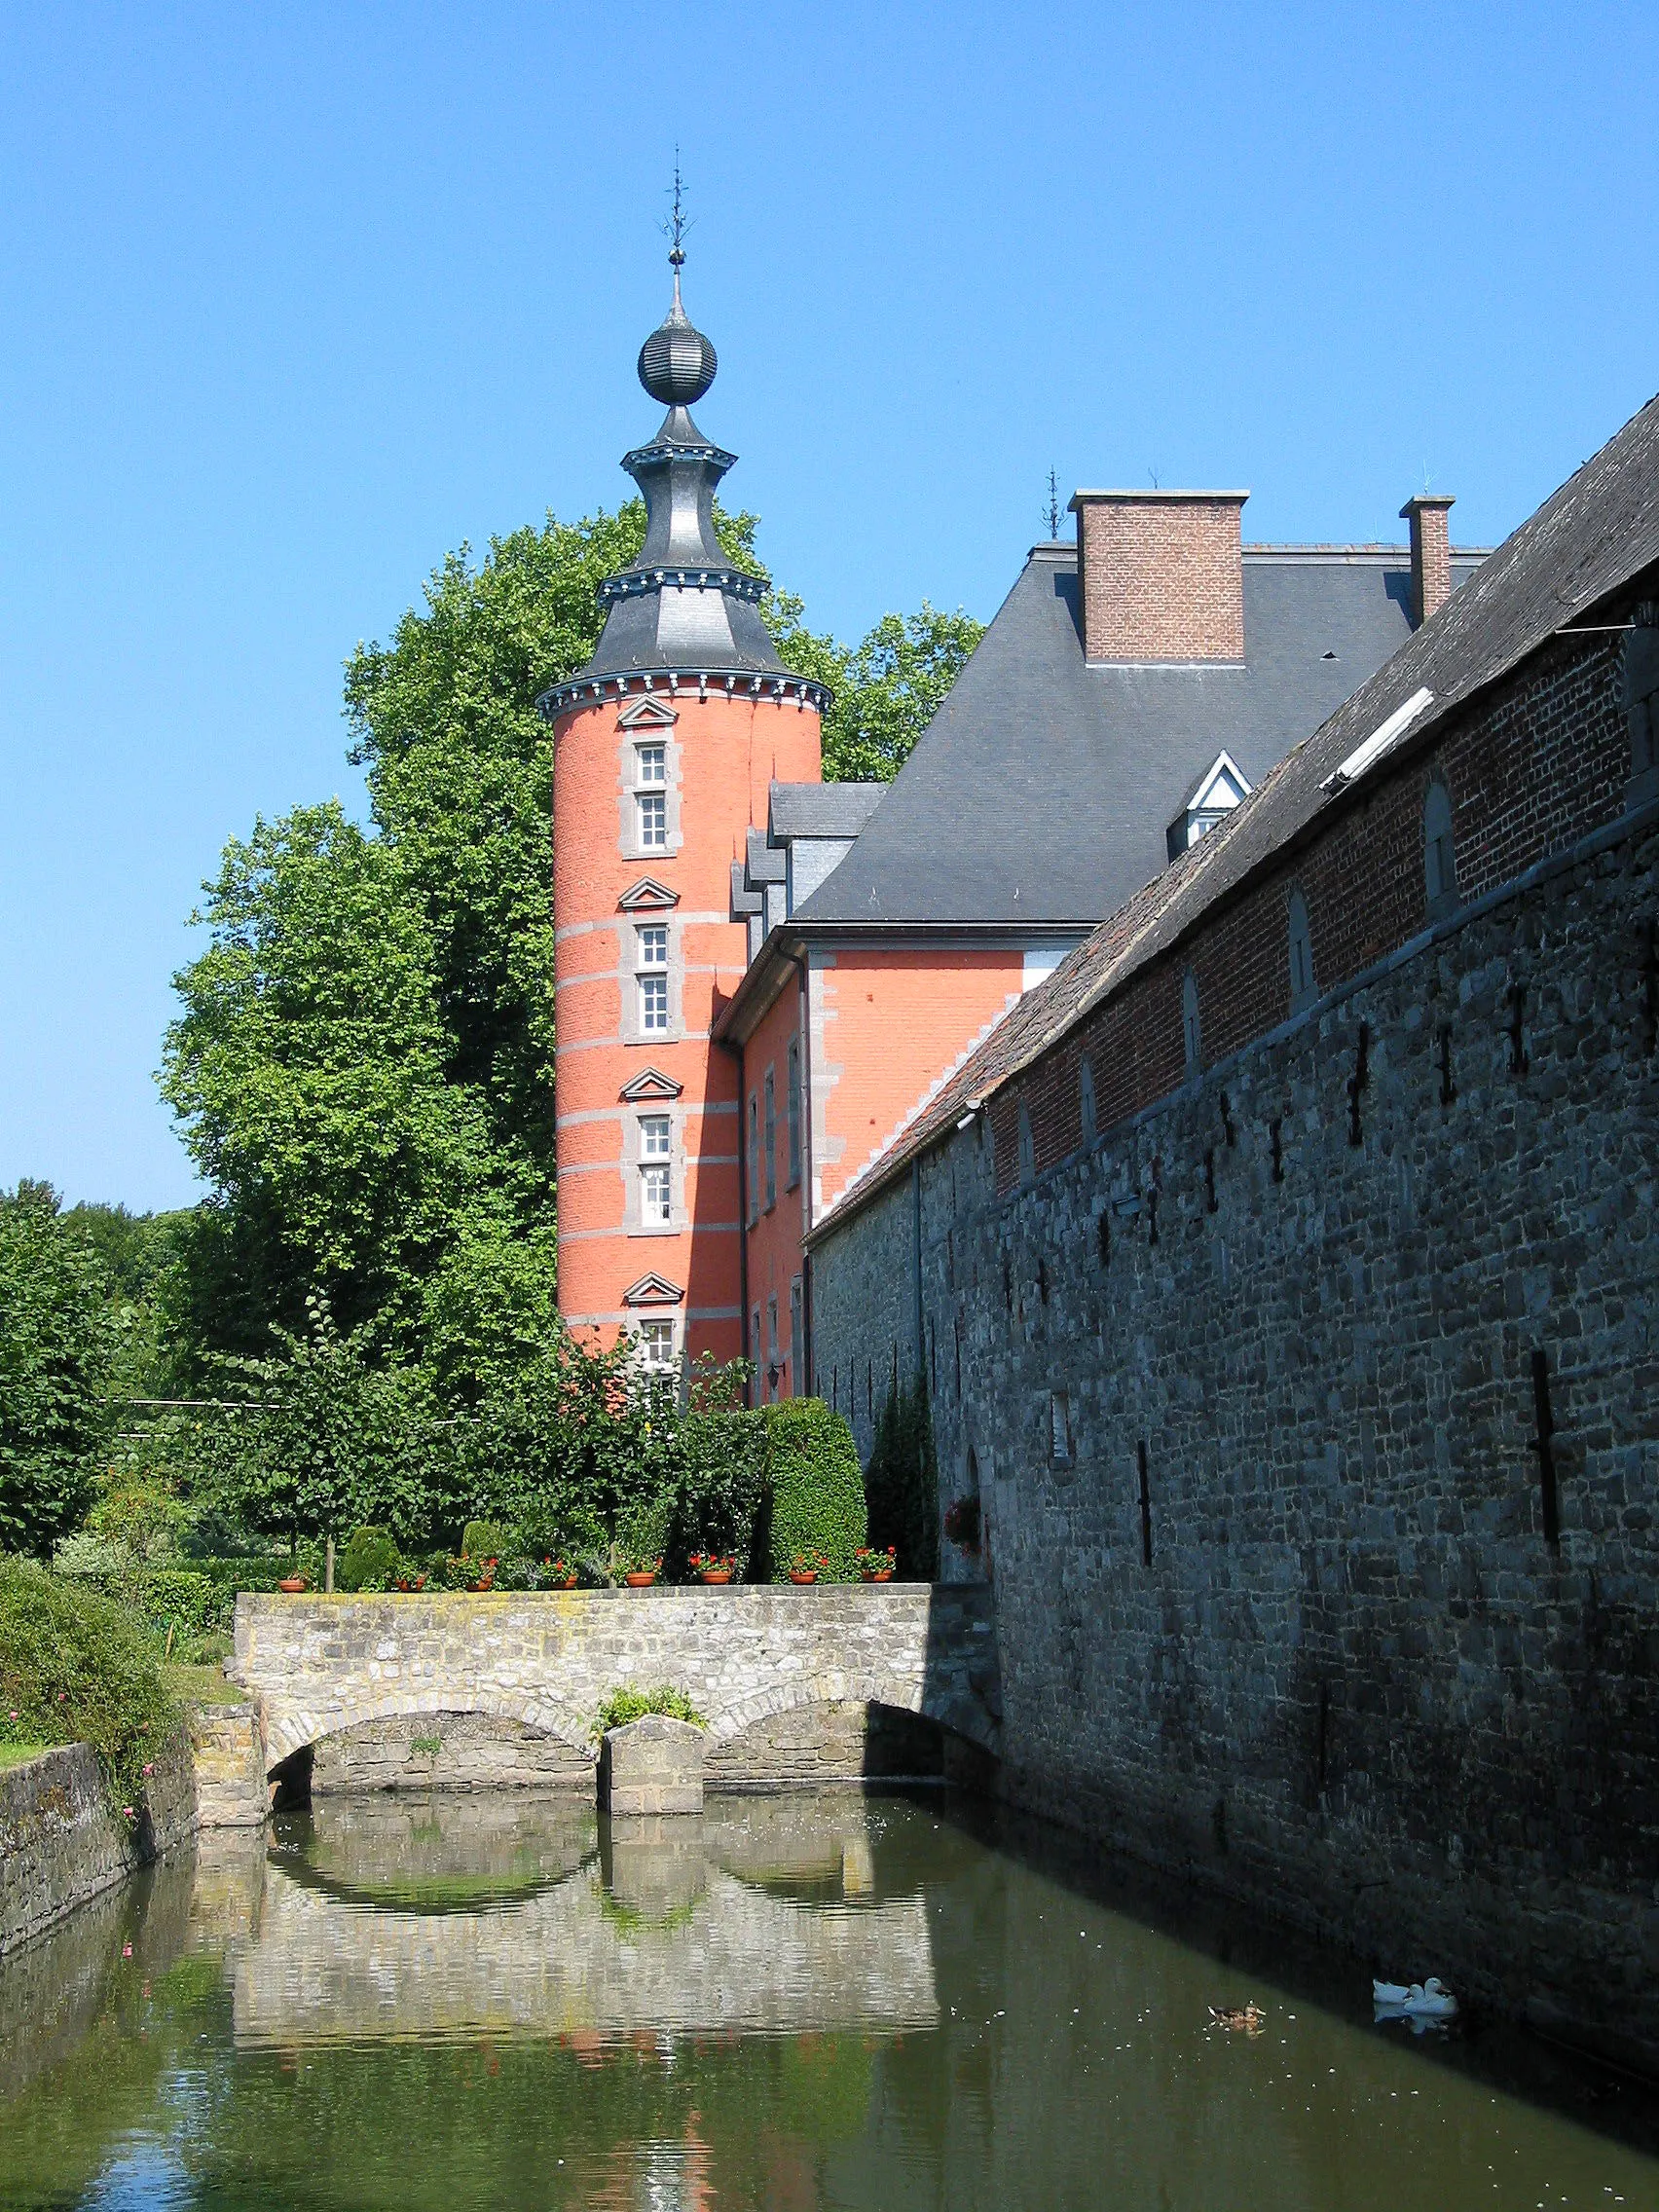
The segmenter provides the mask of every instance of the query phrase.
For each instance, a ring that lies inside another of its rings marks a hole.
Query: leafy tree
[[[791,667],[830,684],[835,697],[823,728],[823,770],[826,781],[891,781],[908,757],[984,633],[984,626],[964,612],[944,613],[926,603],[912,615],[885,614],[854,649],[814,636],[803,627],[801,603],[793,596],[773,593],[766,604],[780,651]]]
[[[106,1389],[124,1320],[112,1299],[110,1278],[85,1229],[65,1218],[50,1185],[21,1181],[13,1193],[0,1193],[0,1549],[48,1555],[55,1540],[76,1525],[93,1494],[97,1462],[112,1428]]]

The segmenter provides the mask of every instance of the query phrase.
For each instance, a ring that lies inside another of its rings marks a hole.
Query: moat
[[[1659,2201],[1659,2099],[1479,2018],[1448,2036],[1373,2023],[1364,1972],[1206,1906],[1110,1879],[1078,1845],[945,1792],[713,1798],[701,1819],[611,1824],[571,1796],[330,1798],[259,1833],[213,1833],[0,1964],[0,2207],[595,2207],[1124,2208],[1124,2212],[1334,2212],[1642,2205]],[[1216,2029],[1208,2011],[1254,1999],[1264,2017],[1256,2035]]]

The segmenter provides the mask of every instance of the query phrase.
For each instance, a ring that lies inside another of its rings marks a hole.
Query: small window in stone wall
[[[1431,919],[1449,913],[1456,906],[1457,895],[1452,800],[1446,786],[1437,778],[1428,786],[1423,814],[1424,866],[1426,905]]]
[[[788,1165],[788,1187],[793,1190],[798,1185],[802,1170],[802,1146],[801,1114],[802,1107],[800,1045],[797,1037],[789,1042],[787,1058]]]
[[[1033,1131],[1027,1107],[1022,1103],[1018,1110],[1018,1169],[1020,1182],[1027,1185],[1035,1180],[1036,1168]]]
[[[1068,1394],[1054,1390],[1051,1395],[1051,1456],[1052,1463],[1059,1465],[1070,1464],[1073,1454],[1071,1419]]]
[[[1291,1012],[1298,1012],[1312,1002],[1315,992],[1310,925],[1306,900],[1300,888],[1295,886],[1291,891],[1287,904],[1288,940]]]
[[[766,1210],[771,1210],[776,1202],[776,1161],[777,1139],[775,1081],[773,1068],[767,1067],[763,1080],[764,1117],[764,1203]]]
[[[1096,1103],[1091,1066],[1088,1058],[1081,1061],[1079,1077],[1080,1124],[1082,1143],[1088,1144],[1096,1134]]]
[[[1182,979],[1182,1018],[1185,1066],[1189,1074],[1197,1074],[1201,1066],[1201,1038],[1197,981],[1190,969]]]

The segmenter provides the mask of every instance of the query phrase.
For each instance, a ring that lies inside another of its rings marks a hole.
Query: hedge
[[[0,1719],[18,1739],[53,1744],[87,1742],[96,1751],[115,1806],[139,1806],[144,1796],[144,1769],[181,1726],[181,1714],[165,1687],[155,1652],[121,1605],[82,1584],[57,1577],[29,1560],[0,1556]]]
[[[766,1490],[757,1521],[748,1580],[785,1582],[796,1553],[821,1553],[830,1561],[820,1579],[844,1582],[859,1579],[855,1553],[866,1541],[866,1514],[863,1477],[851,1430],[844,1419],[817,1398],[790,1400],[766,1409]]]

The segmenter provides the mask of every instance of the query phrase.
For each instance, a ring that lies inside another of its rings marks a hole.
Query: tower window
[[[774,1071],[768,1067],[763,1078],[764,1114],[764,1173],[766,1209],[770,1210],[776,1203],[776,1107]]]
[[[665,850],[667,845],[667,794],[660,793],[640,793],[636,799],[639,823],[639,842],[645,850]]]
[[[672,1369],[675,1362],[675,1324],[672,1319],[648,1319],[639,1325],[639,1338],[643,1364],[648,1371],[661,1372]]]
[[[1287,903],[1288,946],[1291,1011],[1297,1012],[1311,1003],[1315,993],[1310,926],[1306,901],[1300,888],[1293,888]]]
[[[661,743],[640,745],[637,749],[638,764],[638,781],[641,787],[667,787],[666,746]]]
[[[642,1220],[645,1225],[653,1227],[669,1224],[672,1219],[671,1127],[669,1117],[665,1115],[642,1116],[639,1126],[642,1166]]]
[[[638,978],[641,1029],[647,1034],[665,1034],[670,1027],[668,959],[668,928],[664,923],[642,926],[637,933]]]
[[[1442,915],[1456,906],[1457,894],[1452,802],[1447,787],[1437,779],[1430,784],[1424,802],[1423,825],[1425,894],[1430,917]]]
[[[802,1108],[800,1045],[798,1037],[790,1041],[787,1059],[788,1174],[788,1187],[793,1190],[799,1182],[802,1170],[801,1121]]]

